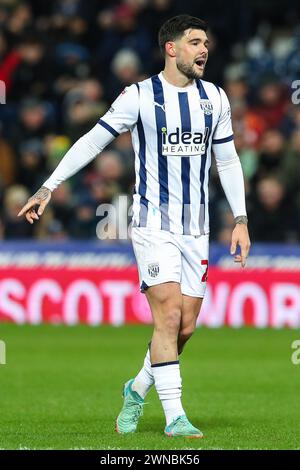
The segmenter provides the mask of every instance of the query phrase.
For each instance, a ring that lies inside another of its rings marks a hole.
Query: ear
[[[168,41],[170,42],[166,42],[165,47],[166,54],[171,57],[176,57],[176,47],[175,42]]]

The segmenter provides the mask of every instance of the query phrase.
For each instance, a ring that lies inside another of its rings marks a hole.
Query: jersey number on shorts
[[[208,276],[208,260],[201,260],[201,265],[204,266],[202,265],[206,266],[206,269],[202,277],[201,282],[207,282]]]

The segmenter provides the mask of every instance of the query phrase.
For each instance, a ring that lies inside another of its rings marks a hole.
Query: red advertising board
[[[105,323],[116,325],[127,323],[151,323],[151,314],[144,295],[139,293],[137,270],[134,265],[120,268],[100,268],[77,269],[63,268],[58,269],[42,268],[0,268],[0,321],[36,324],[45,322],[49,323],[73,325],[79,323],[98,325]],[[198,324],[213,327],[226,325],[236,327],[251,325],[262,328],[270,326],[276,328],[286,327],[300,328],[300,271],[267,269],[225,269],[213,266],[209,271],[208,287]]]

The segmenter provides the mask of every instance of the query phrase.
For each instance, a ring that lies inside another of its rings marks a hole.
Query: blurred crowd
[[[40,186],[73,143],[96,123],[124,87],[162,71],[163,62],[157,43],[157,35],[160,25],[171,16],[187,12],[209,22],[210,50],[205,78],[225,88],[231,103],[236,147],[244,170],[250,234],[253,241],[285,242],[290,243],[300,242],[300,21],[296,1],[271,1],[231,1],[229,9],[227,2],[194,0],[128,0],[118,1],[96,0],[66,0],[41,2],[37,0],[0,0],[0,78],[6,85],[6,104],[0,107],[0,239],[24,239],[32,237],[51,240],[76,239],[95,239],[99,219],[95,211],[101,203],[112,203],[118,206],[118,196],[132,193],[134,182],[134,158],[129,133],[121,135],[92,163],[53,192],[51,205],[38,224],[30,225],[16,215],[27,200]],[[211,216],[211,238],[225,244],[229,243],[233,220],[213,165],[211,176],[210,198]]]

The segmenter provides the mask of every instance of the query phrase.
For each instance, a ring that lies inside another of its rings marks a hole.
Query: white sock
[[[154,383],[154,379],[151,366],[150,355],[150,350],[148,349],[144,360],[144,364],[137,376],[136,376],[132,385],[132,390],[136,391],[140,396],[144,399],[151,387]]]
[[[168,425],[177,417],[185,414],[182,406],[181,399],[182,379],[181,381],[179,361],[171,361],[173,362],[152,365],[152,370],[155,382],[155,386],[163,407],[166,419],[166,424]]]

